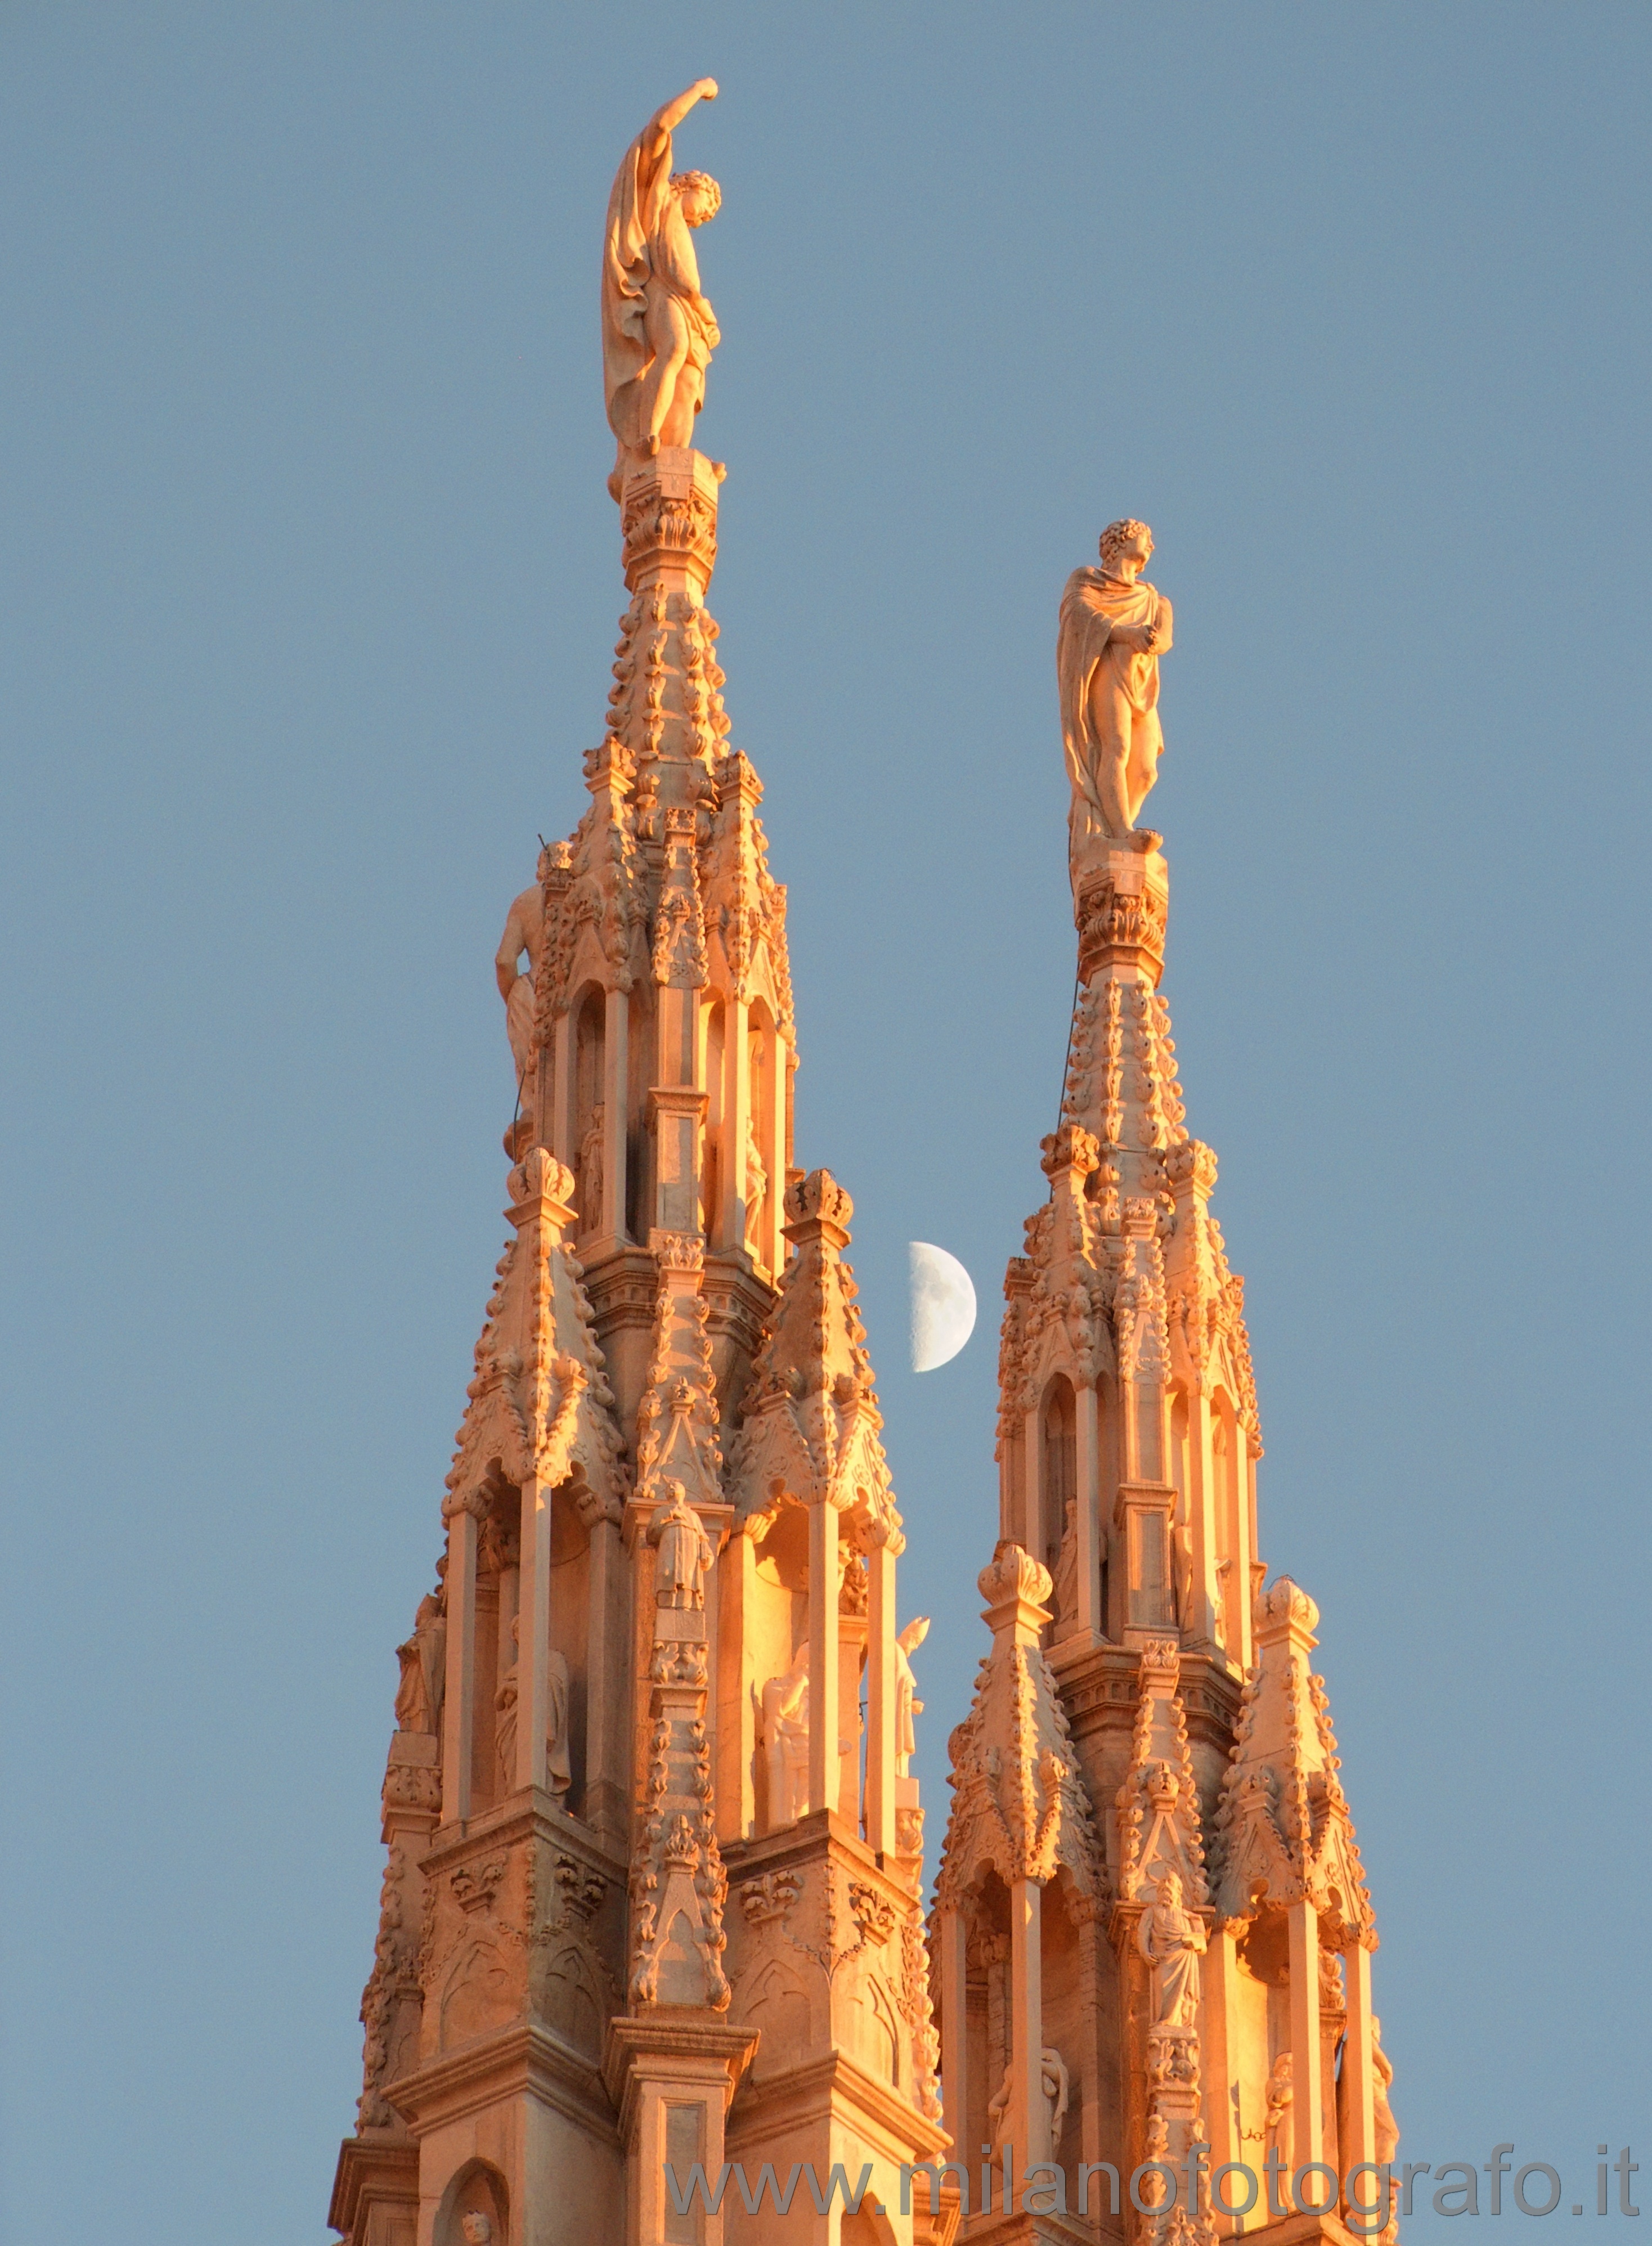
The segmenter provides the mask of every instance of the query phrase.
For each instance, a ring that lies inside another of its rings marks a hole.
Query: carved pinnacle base
[[[1076,888],[1075,918],[1078,934],[1080,979],[1087,984],[1098,972],[1132,971],[1157,986],[1163,974],[1168,904],[1168,870],[1157,847],[1146,852],[1114,847],[1080,875]]]
[[[624,578],[632,594],[657,582],[672,589],[690,590],[697,600],[703,600],[716,562],[718,474],[716,465],[691,448],[663,448],[647,466],[626,476],[621,500]]]

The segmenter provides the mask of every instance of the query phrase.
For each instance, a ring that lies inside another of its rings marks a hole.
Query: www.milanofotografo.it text
[[[901,2213],[912,2213],[914,2188],[920,2178],[932,2208],[950,2183],[963,2213],[1089,2214],[1092,2209],[1120,2213],[1123,2195],[1142,2215],[1167,2214],[1174,2205],[1233,2216],[1337,2214],[1347,2228],[1370,2238],[1424,2203],[1440,2216],[1548,2216],[1568,2206],[1571,2215],[1639,2217],[1631,2184],[1640,2168],[1627,2145],[1611,2160],[1607,2145],[1599,2145],[1590,2201],[1567,2201],[1560,2171],[1547,2161],[1518,2161],[1513,2141],[1494,2146],[1488,2161],[1357,2162],[1343,2175],[1324,2161],[1290,2168],[1275,2149],[1258,2168],[1242,2161],[1210,2165],[1211,2146],[1195,2142],[1184,2162],[1147,2161],[1122,2175],[1112,2162],[1085,2163],[1073,2170],[1046,2161],[1017,2172],[1012,2146],[1002,2146],[975,2175],[962,2161],[901,2164],[898,2172]],[[873,2188],[874,2167],[864,2164],[853,2183],[844,2165],[833,2163],[823,2182],[813,2162],[792,2163],[783,2181],[772,2162],[763,2162],[752,2175],[743,2162],[724,2162],[711,2178],[699,2161],[682,2174],[668,2161],[663,2175],[670,2203],[680,2217],[697,2205],[717,2214],[731,2188],[750,2215],[767,2204],[778,2214],[788,2214],[801,2188],[821,2215],[837,2200],[847,2212],[857,2212]]]

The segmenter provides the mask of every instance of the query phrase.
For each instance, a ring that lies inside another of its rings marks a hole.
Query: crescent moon
[[[929,1242],[909,1242],[910,1317],[910,1353],[912,1370],[924,1372],[947,1363],[964,1347],[974,1330],[977,1307],[975,1290],[967,1269],[955,1257]]]

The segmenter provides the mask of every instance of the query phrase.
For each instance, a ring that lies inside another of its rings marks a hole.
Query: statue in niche
[[[461,2217],[461,2234],[464,2246],[491,2246],[494,2236],[492,2222],[488,2215],[479,2211],[469,2211]]]
[[[701,171],[672,174],[672,133],[697,102],[717,99],[717,85],[707,77],[657,111],[626,153],[614,182],[608,209],[602,281],[602,326],[605,400],[618,452],[608,489],[618,502],[625,477],[666,447],[691,447],[711,353],[720,339],[710,301],[702,294],[691,232],[714,217],[722,200],[717,182]]]
[[[755,1261],[760,1255],[761,1215],[768,1188],[768,1177],[756,1132],[754,1117],[747,1111],[744,1187],[744,1249]]]
[[[1264,2137],[1269,2154],[1276,2152],[1288,2161],[1288,2132],[1294,2091],[1291,2053],[1284,2051],[1275,2058],[1265,2090]]]
[[[1185,1909],[1180,1875],[1167,1870],[1159,1881],[1157,1899],[1143,1914],[1138,1930],[1138,1945],[1152,1972],[1152,2022],[1163,2026],[1190,2026],[1196,2024],[1200,1993],[1200,1957],[1207,1947],[1203,1922]]]
[[[1100,536],[1100,567],[1084,566],[1071,575],[1061,601],[1057,657],[1062,730],[1071,787],[1070,867],[1076,895],[1084,875],[1104,861],[1108,847],[1152,849],[1159,838],[1134,823],[1155,782],[1163,742],[1158,711],[1159,657],[1173,644],[1172,605],[1139,575],[1152,550],[1152,533],[1144,522],[1125,519],[1109,525]]]
[[[398,1727],[405,1732],[439,1733],[445,1688],[446,1626],[444,1598],[440,1589],[420,1599],[411,1637],[396,1649],[401,1671],[395,1704]]]
[[[1078,1624],[1078,1570],[1077,1499],[1070,1496],[1065,1502],[1062,1540],[1053,1571],[1054,1600],[1057,1619],[1054,1635],[1057,1638],[1067,1637]]]
[[[658,1549],[655,1579],[656,1605],[662,1608],[703,1610],[705,1604],[704,1579],[714,1563],[715,1551],[693,1507],[687,1501],[684,1484],[672,1479],[663,1485],[667,1500],[656,1513],[647,1532],[647,1542]]]
[[[550,868],[551,853],[548,847],[541,850],[539,863],[540,881],[520,894],[511,904],[495,960],[497,984],[506,1004],[507,1038],[515,1068],[519,1103],[526,1103],[527,1072],[533,1057],[537,980],[544,938],[544,881]],[[526,974],[519,970],[524,954],[529,964]]]
[[[569,1676],[566,1658],[558,1650],[547,1650],[547,1770],[548,1791],[559,1800],[566,1795],[571,1784],[568,1734]],[[502,1794],[516,1790],[516,1743],[520,1688],[520,1615],[510,1623],[513,1657],[495,1695],[495,1748]]]
[[[587,1129],[581,1141],[579,1188],[581,1234],[588,1235],[600,1232],[603,1219],[603,1144],[605,1130],[605,1103],[595,1103]]]
[[[1049,2146],[1052,2152],[1059,2146],[1062,2127],[1069,2107],[1071,2091],[1069,2072],[1057,2050],[1045,2045],[1041,2052],[1040,2087],[1045,2101]],[[1001,2143],[1011,2098],[1013,2066],[1006,2068],[998,2089],[988,2107],[989,2136],[995,2148]]]
[[[809,1646],[806,1639],[785,1673],[769,1679],[763,1687],[760,1704],[769,1797],[769,1822],[772,1831],[795,1822],[806,1808],[808,1788],[809,1729]]]
[[[899,1776],[909,1775],[911,1759],[916,1750],[914,1716],[923,1711],[924,1703],[916,1697],[915,1678],[909,1657],[923,1642],[931,1626],[929,1617],[918,1617],[911,1623],[895,1637],[895,1770]]]

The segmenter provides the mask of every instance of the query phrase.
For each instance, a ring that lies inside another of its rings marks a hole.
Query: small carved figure
[[[1152,2020],[1160,2025],[1180,2026],[1196,2024],[1200,1991],[1199,1958],[1207,1946],[1203,1922],[1183,1908],[1181,1879],[1173,1870],[1159,1879],[1157,1900],[1143,1914],[1137,1934],[1139,1950],[1152,1970]]]
[[[759,1253],[761,1216],[768,1189],[768,1176],[757,1137],[754,1120],[749,1111],[746,1119],[746,1140],[744,1170],[744,1223],[743,1244],[747,1254],[755,1259]]]
[[[491,2219],[484,2213],[478,2211],[469,2211],[461,2217],[461,2229],[464,2246],[492,2246],[493,2233]]]
[[[1054,1603],[1056,1614],[1055,1637],[1064,1637],[1077,1627],[1078,1609],[1077,1497],[1069,1497],[1065,1502],[1062,1538],[1053,1572]]]
[[[1374,2092],[1376,2157],[1379,2161],[1391,2161],[1396,2154],[1400,2135],[1388,2096],[1393,2082],[1393,2068],[1380,2044],[1380,2019],[1372,2016],[1371,2034]]]
[[[1275,2058],[1265,2090],[1264,2134],[1269,2151],[1277,2151],[1288,2161],[1289,2149],[1288,2133],[1293,2096],[1292,2053],[1284,2051]]]
[[[656,1602],[661,1608],[703,1610],[705,1604],[704,1578],[714,1562],[715,1551],[693,1507],[688,1502],[683,1483],[672,1480],[663,1484],[667,1500],[656,1513],[647,1532],[647,1542],[658,1548],[656,1572]]]
[[[901,1777],[909,1774],[911,1759],[916,1751],[914,1715],[923,1711],[924,1703],[916,1697],[915,1679],[909,1657],[923,1642],[931,1626],[929,1617],[918,1617],[896,1636],[895,1643],[895,1770]]]
[[[1100,567],[1083,566],[1070,576],[1061,603],[1057,657],[1063,737],[1071,785],[1070,864],[1076,893],[1084,874],[1105,854],[1107,845],[1146,847],[1158,840],[1134,823],[1155,779],[1163,742],[1159,715],[1159,659],[1173,644],[1172,605],[1139,575],[1152,550],[1152,533],[1143,521],[1126,520],[1110,524],[1100,536]]]
[[[1050,2149],[1053,2151],[1059,2146],[1062,2127],[1069,2107],[1071,2089],[1069,2072],[1058,2051],[1045,2045],[1041,2052],[1040,2086],[1045,2103]],[[1011,2095],[1013,2068],[1007,2067],[998,2089],[988,2107],[990,2137],[995,2147],[1001,2142]]]
[[[603,1220],[603,1144],[605,1131],[605,1102],[596,1102],[592,1108],[590,1120],[581,1141],[579,1184],[581,1235],[589,1235],[601,1232]]]
[[[714,217],[722,200],[717,182],[702,172],[672,174],[672,133],[697,101],[716,99],[718,86],[707,77],[659,109],[627,151],[613,184],[608,211],[602,283],[602,330],[606,405],[618,451],[608,488],[618,502],[625,475],[666,447],[690,447],[711,354],[720,338],[710,303],[702,294],[691,231]]]
[[[768,1679],[762,1689],[761,1709],[769,1796],[769,1824],[773,1831],[792,1823],[803,1814],[807,1800],[809,1739],[809,1647],[806,1639],[785,1673]]]
[[[550,868],[551,854],[547,847],[539,857],[539,882],[520,893],[511,904],[495,960],[496,980],[506,1005],[507,1037],[515,1068],[519,1099],[525,1101],[527,1072],[533,1055],[536,989],[544,933],[544,881]],[[525,954],[528,962],[528,972],[520,973],[520,963]]]
[[[398,1725],[401,1731],[430,1734],[439,1732],[445,1686],[446,1624],[440,1591],[427,1594],[419,1601],[412,1637],[396,1649],[401,1672],[395,1704]]]
[[[572,1782],[568,1746],[568,1669],[564,1655],[552,1648],[547,1654],[547,1768],[548,1790],[558,1799],[566,1794]],[[515,1751],[520,1689],[520,1616],[513,1618],[510,1633],[514,1655],[495,1695],[495,1746],[502,1793],[513,1793],[516,1787]]]

